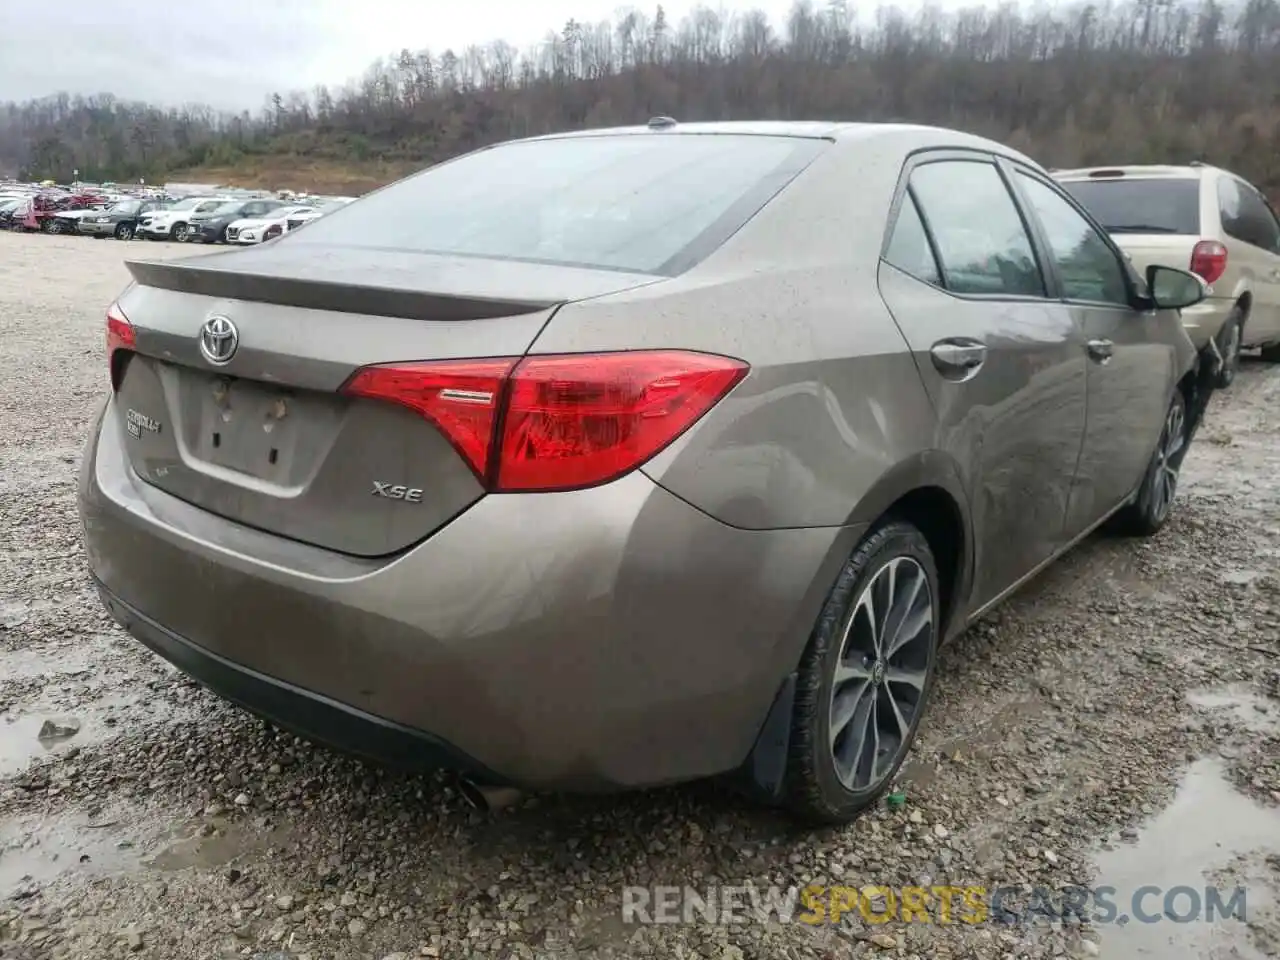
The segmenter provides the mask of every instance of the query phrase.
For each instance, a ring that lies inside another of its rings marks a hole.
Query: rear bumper
[[[141,482],[125,462],[117,416],[96,422],[80,471],[80,504],[88,560],[108,607],[134,636],[221,694],[302,733],[356,754],[406,766],[457,766],[501,782],[551,789],[595,790],[658,784],[717,774],[740,766],[752,749],[782,681],[794,668],[835,574],[862,531],[860,527],[749,531],[726,526],[691,507],[638,472],[601,487],[573,493],[487,496],[424,542],[397,557],[367,561],[323,551],[217,518]]]
[[[448,766],[486,781],[500,780],[457,749],[430,736],[358,710],[259,673],[203,649],[160,625],[128,604],[95,580],[102,602],[114,619],[134,638],[216,694],[291,731],[327,745],[342,752],[378,763],[408,770],[425,770]]]
[[[1212,297],[1181,311],[1184,328],[1198,351],[1204,348],[1210,339],[1217,337],[1235,305],[1235,301],[1230,298]]]

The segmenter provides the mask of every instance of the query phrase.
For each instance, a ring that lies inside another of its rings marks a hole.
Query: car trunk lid
[[[136,282],[119,301],[134,330],[134,348],[117,375],[116,413],[133,468],[143,481],[219,516],[311,544],[358,556],[380,556],[403,550],[433,532],[485,493],[463,456],[429,420],[400,405],[342,394],[341,388],[360,367],[383,362],[522,356],[560,303],[654,282],[651,275],[377,251],[336,250],[286,256],[257,247],[246,253],[218,254],[181,261],[129,263]],[[212,334],[205,324],[222,317]]]

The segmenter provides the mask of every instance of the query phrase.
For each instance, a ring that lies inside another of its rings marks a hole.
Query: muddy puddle
[[[1231,685],[1223,688],[1196,690],[1188,694],[1188,701],[1208,718],[1222,719],[1252,733],[1265,734],[1280,734],[1280,703],[1261,696],[1245,685]]]
[[[40,678],[51,684],[56,684],[88,679],[94,675],[94,659],[89,645],[79,642],[62,646],[41,645],[37,648],[28,648],[0,652],[0,679],[6,683]],[[31,608],[23,605],[20,613],[10,615],[15,617],[28,615]],[[4,617],[4,609],[0,606],[0,618]]]
[[[61,708],[57,702],[38,701],[12,708],[0,715],[0,776],[8,776],[22,772],[34,760],[60,753],[65,753],[108,740],[128,726],[174,718],[174,712],[167,704],[132,694],[117,694],[113,696],[81,703],[72,709]]]
[[[163,874],[190,869],[216,869],[249,859],[269,849],[291,843],[288,827],[267,827],[218,817],[186,819],[175,826],[174,818],[161,812],[129,807],[118,807],[88,815],[78,810],[51,816],[28,815],[0,821],[0,900],[22,895],[22,891],[41,887],[71,875],[83,878],[124,874]]]
[[[10,776],[21,772],[38,759],[110,740],[117,732],[147,723],[181,719],[167,702],[149,695],[126,676],[118,675],[101,665],[102,658],[96,656],[98,637],[62,646],[47,646],[0,652],[0,776]]]
[[[1225,762],[1217,757],[1199,759],[1185,771],[1172,803],[1144,826],[1096,854],[1099,887],[1112,888],[1117,922],[1100,924],[1102,956],[1111,960],[1228,960],[1262,960],[1280,955],[1280,809],[1264,806],[1236,790],[1227,778]],[[1191,691],[1188,702],[1202,718],[1263,735],[1280,731],[1280,707],[1243,685]]]
[[[92,876],[120,872],[136,868],[140,864],[142,838],[127,826],[120,825],[132,819],[130,814],[117,811],[115,815],[105,814],[92,819],[82,814],[68,814],[51,817],[27,816],[0,821],[0,897],[12,897],[25,889],[42,886],[70,871]]]

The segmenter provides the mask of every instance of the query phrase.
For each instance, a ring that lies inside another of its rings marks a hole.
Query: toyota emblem
[[[202,355],[210,364],[219,366],[227,364],[233,357],[238,347],[239,338],[237,329],[230,319],[220,314],[208,318],[201,328],[199,335],[199,348]]]

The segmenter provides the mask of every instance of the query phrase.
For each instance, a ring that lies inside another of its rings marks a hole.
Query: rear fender
[[[959,566],[954,581],[951,606],[942,636],[944,640],[951,639],[965,624],[975,558],[975,544],[969,498],[958,465],[950,455],[938,450],[924,450],[899,463],[884,473],[860,500],[849,520],[850,524],[872,524],[889,512],[893,505],[913,491],[931,488],[940,489],[948,495],[957,510],[964,541],[959,552]]]
[[[943,632],[943,640],[951,638],[964,627],[972,581],[974,543],[968,499],[956,464],[947,454],[929,449],[901,462],[881,476],[862,499],[849,519],[849,528],[862,529],[883,517],[910,492],[925,489],[940,489],[950,497],[957,509],[964,539],[954,585],[953,600]],[[727,778],[729,783],[758,802],[775,805],[783,796],[789,740],[798,674],[794,671],[784,677],[751,751],[741,766]],[[841,543],[838,549],[848,549],[848,543]]]

